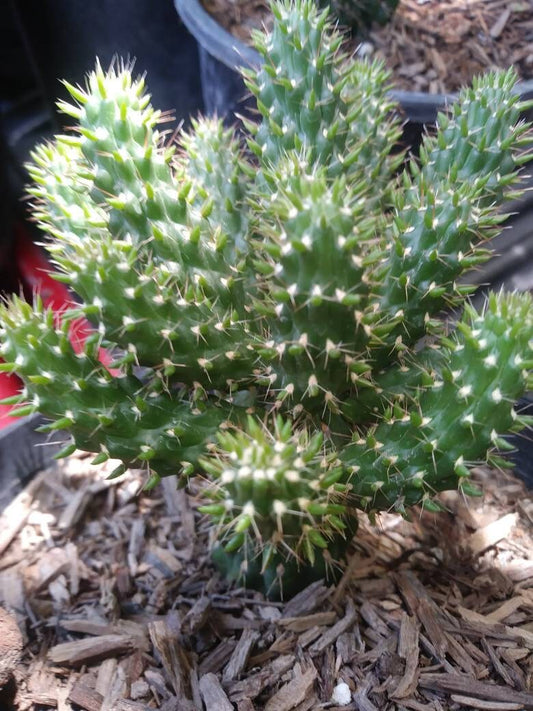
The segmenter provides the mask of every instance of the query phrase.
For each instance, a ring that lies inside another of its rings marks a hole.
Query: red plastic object
[[[16,245],[15,252],[17,269],[22,286],[27,298],[32,298],[32,294],[39,294],[46,308],[52,308],[58,317],[67,309],[76,304],[70,292],[64,284],[53,279],[51,274],[53,270],[43,250],[35,244],[27,233],[25,226],[21,224],[16,227]],[[70,338],[74,349],[79,352],[93,329],[90,323],[82,317],[72,322],[70,330]],[[0,372],[0,399],[10,397],[18,393],[22,387],[20,379],[14,375]],[[0,430],[19,418],[14,418],[9,415],[14,406],[0,405]],[[110,354],[103,349],[99,350],[99,359],[105,365],[109,365],[112,359]]]

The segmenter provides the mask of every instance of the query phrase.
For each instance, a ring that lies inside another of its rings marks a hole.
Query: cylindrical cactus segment
[[[265,212],[262,224],[262,242],[258,242],[258,257],[254,263],[261,277],[256,309],[266,311],[271,325],[270,342],[257,345],[257,349],[270,367],[270,383],[280,402],[303,403],[310,410],[323,411],[324,407],[337,412],[344,393],[349,391],[355,381],[371,370],[370,366],[365,368],[364,356],[369,339],[364,322],[358,322],[358,315],[364,320],[361,310],[368,301],[371,286],[366,278],[366,269],[383,255],[379,252],[371,254],[377,228],[375,217],[366,213],[366,183],[349,184],[342,176],[329,182],[324,170],[309,165],[305,155],[291,157],[266,174],[276,186],[276,192],[260,210]],[[371,387],[371,380],[365,379],[364,385]]]
[[[381,197],[381,187],[397,165],[397,159],[391,157],[391,150],[399,136],[399,121],[393,117],[394,104],[386,94],[389,76],[380,62],[358,65],[347,63],[341,49],[343,38],[330,22],[326,11],[320,11],[315,4],[306,0],[284,0],[271,4],[274,17],[273,31],[267,36],[257,32],[254,36],[255,46],[265,61],[259,71],[249,70],[243,71],[248,86],[256,98],[263,120],[256,126],[249,124],[253,138],[249,144],[264,166],[275,163],[289,151],[306,152],[311,165],[325,166],[331,175],[357,173],[369,170],[368,157],[372,165],[370,170],[377,182],[369,184],[375,195]]]
[[[136,364],[158,368],[184,382],[198,381],[206,387],[223,387],[228,379],[240,379],[250,375],[256,357],[247,347],[252,338],[253,323],[245,310],[246,290],[250,288],[250,275],[246,270],[244,235],[248,225],[245,200],[247,168],[232,131],[224,129],[220,121],[203,119],[195,123],[192,132],[182,138],[184,152],[173,169],[170,152],[161,147],[155,127],[157,115],[147,102],[142,81],[133,81],[127,68],[104,73],[99,66],[88,78],[87,92],[68,86],[78,105],[61,107],[80,120],[81,137],[60,137],[55,144],[35,150],[36,165],[29,169],[37,185],[32,192],[40,201],[37,217],[58,242],[49,247],[63,278],[84,301],[80,308],[109,341],[134,354]]]
[[[533,359],[533,303],[529,294],[490,295],[485,310],[479,313],[469,306],[454,332],[441,345],[442,359],[417,393],[412,393],[410,402],[404,410],[398,406],[387,412],[383,422],[357,438],[339,454],[339,458],[351,473],[348,480],[352,486],[352,494],[359,499],[358,506],[372,510],[394,508],[403,512],[404,507],[420,503],[430,505],[435,492],[467,486],[470,467],[491,458],[491,451],[503,443],[502,435],[514,428],[520,430],[526,423],[514,412],[513,403],[526,388]]]
[[[374,278],[379,285],[379,310],[390,317],[401,311],[402,321],[387,335],[383,348],[388,350],[400,335],[404,344],[411,346],[424,334],[426,322],[445,307],[462,304],[464,287],[455,285],[461,275],[489,258],[491,254],[483,245],[498,232],[505,216],[495,210],[495,205],[515,195],[509,188],[515,185],[519,166],[531,156],[526,151],[521,156],[521,147],[527,145],[528,125],[520,121],[520,111],[523,107],[513,89],[517,79],[514,70],[500,73],[490,73],[476,80],[472,87],[462,91],[449,116],[440,114],[436,136],[424,140],[419,163],[411,161],[411,175],[403,174],[403,189],[395,192],[395,205],[393,221],[387,229],[392,246],[389,260],[380,265]]]
[[[23,378],[26,387],[20,398],[21,414],[38,411],[52,420],[49,429],[62,429],[70,431],[78,448],[98,454],[100,460],[115,458],[123,461],[125,465],[146,468],[160,476],[179,474],[182,462],[195,463],[221,424],[230,416],[230,405],[213,401],[199,404],[200,409],[188,399],[187,389],[175,390],[171,398],[160,379],[142,382],[133,375],[119,374],[112,375],[98,360],[99,333],[95,333],[79,351],[75,351],[70,341],[68,321],[59,323],[51,310],[45,309],[38,298],[32,306],[14,297],[8,307],[2,306],[0,316],[3,327],[1,353],[4,363],[1,369],[15,372]]]
[[[346,521],[350,511],[349,488],[339,482],[343,469],[326,457],[321,432],[310,436],[305,430],[295,431],[292,423],[277,416],[273,426],[268,422],[263,423],[249,417],[244,430],[223,431],[218,434],[218,444],[212,457],[202,459],[201,465],[212,476],[213,484],[207,492],[213,502],[199,509],[209,515],[214,525],[215,534],[227,553],[242,551],[256,559],[260,557],[263,569],[270,567],[273,556],[289,559],[293,558],[301,565],[313,565],[323,550],[328,549],[331,541],[343,538],[350,529]]]

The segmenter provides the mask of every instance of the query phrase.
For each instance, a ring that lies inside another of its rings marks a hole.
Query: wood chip
[[[233,706],[224,691],[216,675],[211,672],[202,676],[199,681],[199,687],[206,711],[233,711]]]
[[[351,599],[347,601],[345,616],[329,629],[315,642],[311,646],[309,650],[312,655],[322,652],[339,637],[339,635],[347,631],[355,623],[357,616],[356,609]]]
[[[503,639],[507,638],[519,641],[529,648],[533,650],[533,631],[523,628],[517,626],[513,627],[497,622],[492,622],[485,616],[481,614],[463,607],[459,605],[457,609],[463,619],[471,622],[474,628],[497,639]]]
[[[392,697],[401,699],[412,695],[417,686],[418,674],[419,650],[419,637],[418,626],[414,617],[410,616],[403,612],[399,635],[398,646],[398,653],[401,658],[405,660],[405,671],[403,676],[391,694]]]
[[[60,529],[70,531],[81,519],[85,513],[86,509],[93,497],[95,492],[92,484],[88,483],[81,489],[75,492],[70,498],[60,517],[58,524]],[[102,490],[101,485],[98,489]]]
[[[146,529],[144,519],[138,518],[132,522],[128,546],[127,560],[131,575],[135,576],[138,568],[140,555],[144,545],[145,535],[145,531]]]
[[[447,652],[448,644],[447,639],[442,628],[442,621],[434,603],[423,598],[419,602],[417,614],[424,628],[426,633],[433,645],[437,653],[439,659],[443,658]]]
[[[500,622],[510,616],[526,602],[523,596],[516,596],[506,601],[492,612],[486,615],[486,619],[492,622]]]
[[[221,641],[210,653],[206,655],[199,666],[199,673],[202,675],[211,672],[215,672],[219,671],[230,657],[237,643],[232,637]]]
[[[315,667],[310,667],[303,673],[297,663],[294,670],[294,675],[292,679],[278,690],[267,702],[263,711],[290,711],[295,708],[301,703],[305,701],[305,698],[309,693],[317,676],[317,671]]]
[[[295,663],[295,655],[283,655],[278,657],[257,672],[248,676],[245,680],[233,683],[228,685],[232,701],[238,701],[243,698],[254,698],[260,694],[265,688],[278,683],[281,676],[294,667]]]
[[[518,691],[498,685],[475,680],[469,677],[453,674],[442,674],[426,673],[420,675],[419,683],[422,688],[444,691],[477,698],[485,700],[520,704],[526,708],[533,708],[533,694]]]
[[[315,626],[325,626],[333,624],[337,618],[337,614],[333,611],[327,611],[325,612],[317,613],[310,615],[306,615],[298,617],[284,617],[277,620],[277,624],[282,627],[297,633],[303,632]]]
[[[511,8],[506,8],[500,15],[497,20],[490,29],[489,35],[494,39],[497,39],[502,33],[509,18],[511,14]]]
[[[178,558],[168,550],[152,543],[147,549],[144,560],[150,565],[156,567],[165,577],[172,578],[182,569],[182,565]]]
[[[523,711],[523,704],[504,702],[496,702],[480,699],[476,699],[472,697],[452,694],[450,698],[454,702],[465,706],[468,708],[482,709],[486,711]]]
[[[48,651],[48,659],[55,664],[62,664],[66,666],[79,666],[92,663],[110,657],[134,651],[137,638],[133,636],[111,634],[102,636],[57,644]]]
[[[288,601],[284,608],[283,617],[293,617],[306,615],[311,613],[322,604],[329,594],[329,591],[322,581],[316,581]]]
[[[81,682],[74,683],[74,685],[68,696],[69,700],[86,711],[102,711],[103,697],[98,691],[87,686]]]
[[[15,618],[0,607],[0,688],[7,684],[22,656],[23,640]]]
[[[180,635],[179,623],[174,614],[168,614],[164,620],[155,621],[149,624],[149,634],[155,649],[160,656],[164,668],[173,687],[176,696],[184,701],[190,698],[189,676],[191,665],[188,655],[181,642]]]
[[[255,644],[260,637],[260,633],[252,629],[246,629],[243,632],[232,654],[223,674],[223,681],[227,682],[238,678],[246,666],[248,659]]]
[[[517,523],[519,515],[516,513],[510,513],[480,529],[471,535],[467,542],[467,545],[474,555],[478,555],[488,548],[507,538]]]
[[[32,504],[35,496],[48,476],[50,470],[44,470],[37,475],[26,487],[4,510],[0,515],[0,556],[4,553],[15,537],[24,525],[30,513]]]

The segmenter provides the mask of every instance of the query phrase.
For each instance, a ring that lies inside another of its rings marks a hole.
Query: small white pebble
[[[131,684],[131,688],[130,695],[132,700],[136,700],[146,698],[150,693],[150,688],[146,681],[142,680],[137,680]]]
[[[363,42],[356,48],[356,53],[358,57],[365,58],[370,56],[374,53],[375,49],[374,45],[369,42]]]
[[[331,698],[331,702],[335,703],[340,706],[346,706],[351,703],[352,698],[350,689],[347,683],[343,682],[339,682],[335,687],[332,694]]]

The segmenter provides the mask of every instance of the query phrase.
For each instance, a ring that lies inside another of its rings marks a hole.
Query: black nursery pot
[[[202,93],[206,114],[213,114],[232,122],[235,113],[246,113],[254,106],[238,70],[239,66],[256,67],[261,64],[260,55],[251,47],[236,38],[219,25],[197,0],[173,0],[178,14],[185,25],[198,44]]]
[[[83,83],[86,73],[94,68],[96,56],[105,69],[117,58],[134,63],[135,72],[146,75],[153,102],[159,109],[172,111],[178,122],[196,114],[202,107],[197,44],[177,17],[171,0],[90,0],[10,0],[16,8],[18,21],[45,97],[52,104],[59,98],[69,99],[68,93],[59,80],[66,79],[72,83]],[[59,115],[57,119],[70,125],[71,119]]]
[[[200,68],[205,109],[208,114],[215,113],[219,116],[232,121],[235,111],[241,112],[250,107],[250,101],[247,97],[247,91],[238,70],[239,66],[258,67],[263,62],[258,52],[228,32],[204,9],[199,0],[174,0],[175,7],[184,24],[196,39],[199,46]],[[455,99],[454,95],[433,94],[398,90],[392,92],[392,96],[398,101],[413,132],[416,127],[420,134],[424,126],[435,122],[438,112]],[[524,81],[517,86],[523,100],[533,98],[533,81]]]

